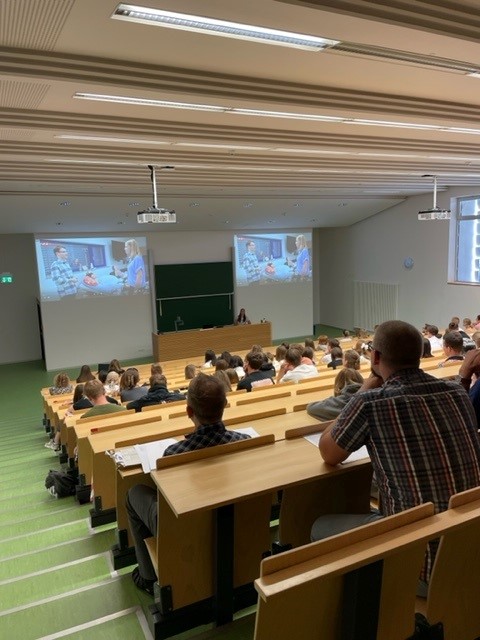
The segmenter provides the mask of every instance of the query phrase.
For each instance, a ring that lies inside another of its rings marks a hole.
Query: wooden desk
[[[170,360],[193,356],[203,356],[207,349],[212,349],[217,352],[228,350],[232,352],[248,349],[254,344],[259,344],[263,346],[269,346],[272,342],[270,322],[246,325],[234,325],[204,330],[200,329],[159,334],[152,333],[152,347],[155,361],[161,361]]]
[[[217,604],[215,619],[218,624],[230,621],[234,608],[234,595],[240,587],[246,588],[257,573],[260,556],[239,553],[239,549],[245,550],[245,540],[265,540],[269,532],[269,517],[246,519],[251,506],[254,514],[261,500],[271,501],[271,495],[284,488],[284,501],[289,502],[288,488],[301,486],[303,491],[302,512],[314,514],[305,523],[297,520],[287,523],[286,530],[296,531],[296,537],[308,543],[311,524],[317,516],[324,512],[321,502],[328,496],[328,510],[332,512],[368,512],[371,475],[371,466],[368,459],[331,468],[322,461],[317,448],[302,438],[293,440],[283,440],[267,446],[191,462],[151,473],[158,490],[158,513],[159,523],[156,541],[158,578],[162,595],[166,587],[171,598],[167,603],[158,601],[159,615],[167,610],[182,613],[191,605],[213,599]],[[296,518],[299,510],[289,507],[285,512],[285,518]],[[238,531],[237,518],[244,523],[248,521],[248,529]],[[221,577],[214,572],[214,567],[226,568]]]

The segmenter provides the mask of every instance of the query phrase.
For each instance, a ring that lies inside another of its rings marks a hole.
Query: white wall
[[[151,355],[151,336],[154,314],[151,308],[138,310],[135,306],[115,307],[123,302],[113,298],[107,301],[107,308],[98,300],[62,302],[62,315],[57,314],[59,307],[52,304],[44,312],[43,323],[47,346],[47,362],[49,370],[65,367],[72,367],[85,363],[92,364],[109,360],[113,357],[134,359]],[[0,326],[1,336],[0,363],[16,362],[39,359],[41,355],[36,306],[38,291],[33,235],[0,235],[0,271],[11,271],[15,278],[14,287],[0,287]],[[233,232],[160,232],[148,232],[149,259],[151,264],[173,264],[228,261],[232,260]],[[248,312],[253,322],[265,317],[272,321],[274,338],[311,334],[313,321],[311,289],[302,296],[301,304],[295,304],[290,298],[271,288],[272,299],[262,297],[249,301]],[[246,305],[239,296],[234,311]]]
[[[417,221],[418,210],[431,207],[432,195],[411,197],[406,201],[347,229],[326,229],[320,231],[319,272],[321,321],[326,324],[348,328],[353,326],[353,302],[352,281],[378,282],[399,284],[398,318],[420,327],[427,321],[445,327],[452,315],[475,317],[480,311],[480,289],[474,286],[447,284],[449,231],[449,223],[445,221]],[[476,195],[476,191],[457,188],[439,194],[438,205],[444,208],[451,208],[450,198],[466,195]],[[404,269],[403,259],[411,256],[416,263],[411,271]]]

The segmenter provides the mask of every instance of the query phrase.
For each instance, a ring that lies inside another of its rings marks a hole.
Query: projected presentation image
[[[68,299],[77,299],[112,296],[144,295],[149,293],[146,237],[84,237],[82,238],[35,238],[41,300],[47,302]]]
[[[237,286],[244,286],[274,283],[303,282],[311,281],[312,276],[311,253],[311,233],[273,233],[271,234],[259,234],[237,235],[234,238],[236,277]]]

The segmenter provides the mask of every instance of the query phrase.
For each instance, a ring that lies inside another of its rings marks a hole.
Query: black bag
[[[62,471],[50,470],[45,479],[45,488],[53,495],[59,498],[67,497],[75,494],[75,487],[78,482],[77,471],[73,469],[66,472]]]

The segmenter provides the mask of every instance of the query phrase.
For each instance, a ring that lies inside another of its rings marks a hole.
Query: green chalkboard
[[[200,328],[207,326],[221,326],[233,323],[233,267],[231,262],[215,263],[183,264],[175,265],[155,265],[155,287],[157,326],[158,331],[166,332],[175,330],[175,321],[179,316],[184,324],[178,327],[181,330]]]

